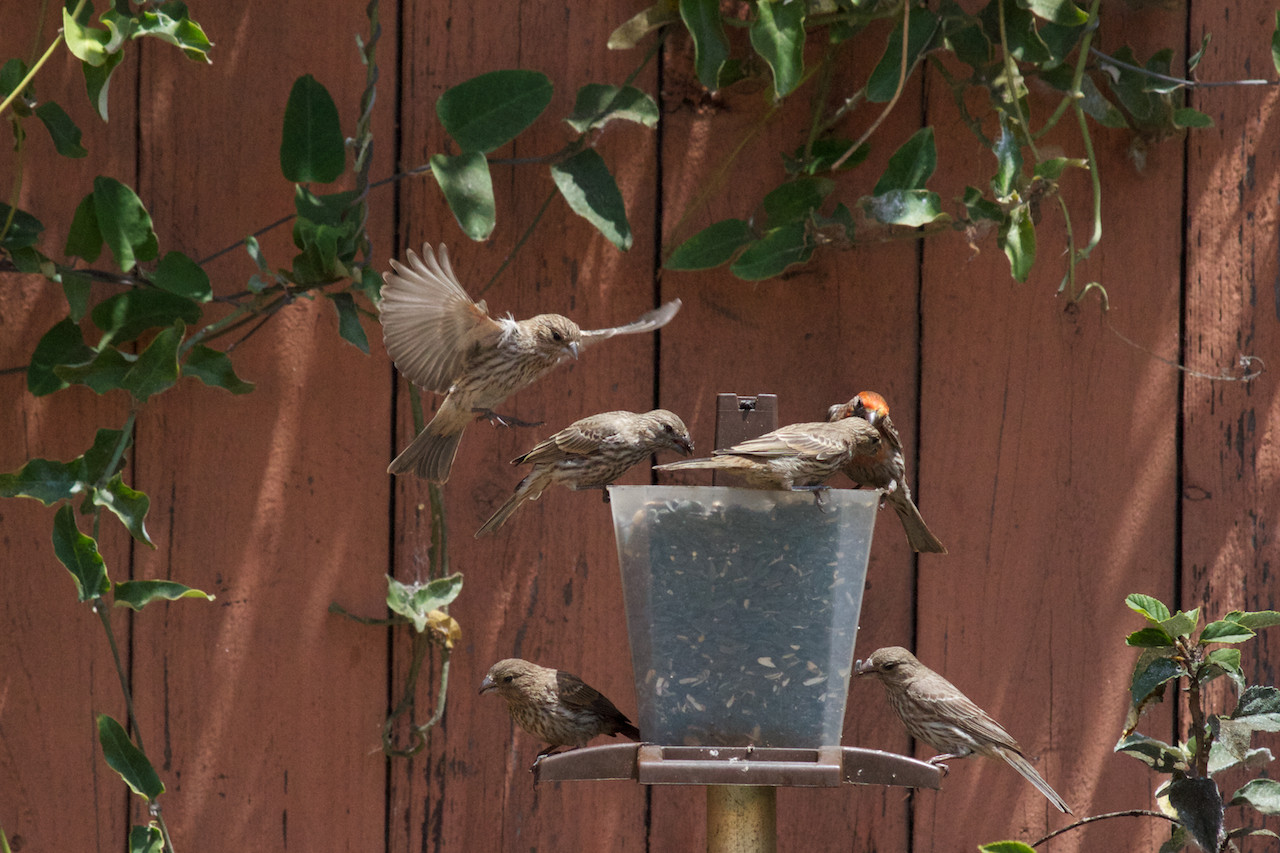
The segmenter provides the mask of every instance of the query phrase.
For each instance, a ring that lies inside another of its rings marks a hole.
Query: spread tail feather
[[[388,473],[397,475],[412,472],[423,479],[442,484],[447,483],[463,431],[445,433],[439,432],[434,420],[417,436],[411,444],[394,459],[388,467]]]
[[[526,501],[538,500],[546,485],[545,481],[533,479],[535,475],[531,474],[517,485],[515,492],[504,503],[474,534],[476,538],[491,534],[501,527]]]

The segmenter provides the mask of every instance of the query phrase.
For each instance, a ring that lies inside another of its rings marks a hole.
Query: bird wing
[[[681,307],[681,300],[675,299],[642,315],[634,321],[624,326],[595,330],[582,330],[581,335],[581,346],[584,347],[620,334],[634,334],[654,331],[664,326],[674,317]]]
[[[850,446],[844,432],[848,428],[832,429],[832,424],[814,422],[789,425],[759,437],[742,442],[727,449],[714,451],[716,455],[743,455],[771,457],[801,455],[824,459],[849,452]]]
[[[601,444],[617,434],[621,415],[630,415],[630,412],[606,412],[584,418],[577,421],[541,442],[523,456],[513,460],[513,464],[550,462],[593,452],[600,448]]]
[[[1022,754],[1018,744],[1001,725],[952,685],[939,677],[940,683],[931,685],[932,679],[920,679],[910,687],[913,699],[935,718],[944,719],[953,724],[973,742],[975,751],[988,754],[994,754],[993,746],[1001,746],[1017,754]]]
[[[558,698],[566,705],[572,708],[611,711],[615,714],[619,713],[609,700],[596,690],[581,680],[578,676],[562,671],[557,671],[556,677]]]
[[[438,258],[430,245],[424,243],[422,259],[411,250],[407,252],[407,264],[391,259],[393,271],[384,273],[380,317],[386,349],[396,366],[418,386],[445,394],[462,372],[467,352],[472,343],[488,335],[501,333],[499,324],[488,315],[484,302],[475,302],[468,296],[451,268],[445,246],[440,244]]]

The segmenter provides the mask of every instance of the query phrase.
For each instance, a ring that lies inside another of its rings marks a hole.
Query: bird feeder
[[[609,490],[624,593],[638,708],[637,723],[645,742],[579,749],[546,758],[540,766],[540,779],[634,779],[643,784],[708,785],[708,850],[774,850],[776,786],[828,787],[849,783],[938,788],[938,768],[912,758],[840,745],[869,553],[880,492],[859,490],[778,491],[712,486],[610,486]],[[723,446],[776,428],[776,399],[720,395],[716,444]],[[762,410],[770,416],[752,425],[750,416]]]

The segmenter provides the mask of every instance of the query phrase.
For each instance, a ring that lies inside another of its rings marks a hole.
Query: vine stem
[[[1107,63],[1150,78],[1190,88],[1212,88],[1236,86],[1280,86],[1280,81],[1275,81],[1263,79],[1249,79],[1222,81],[1197,81],[1158,73],[1134,64],[1119,60],[1095,48],[1090,47],[1088,53],[1097,57]]]
[[[832,165],[829,171],[836,172],[857,149],[869,138],[886,118],[896,104],[905,88],[905,82],[908,71],[908,61],[910,10],[910,0],[906,0],[903,4],[903,31],[899,75],[897,86],[892,97],[878,116],[857,140]]]
[[[65,38],[64,32],[60,29],[58,34],[24,77],[18,83],[10,94],[0,102],[0,115],[4,112],[29,84],[42,67],[51,57],[57,48]],[[70,17],[74,20],[78,18],[88,0],[79,0]]]
[[[1082,819],[1048,834],[1031,845],[1033,848],[1038,847],[1048,841],[1062,834],[1088,824],[1104,820],[1121,817],[1153,817],[1163,819],[1177,825],[1177,819],[1158,811],[1141,809],[1134,809],[1091,816]]]

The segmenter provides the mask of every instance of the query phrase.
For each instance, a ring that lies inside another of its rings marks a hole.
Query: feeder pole
[[[745,786],[711,785],[707,787],[707,853],[776,853],[776,788],[769,786]]]
[[[707,786],[707,853],[776,853],[776,788],[767,786]],[[752,398],[730,393],[719,393],[717,397],[716,448],[721,449],[764,434],[778,428],[777,397],[772,394],[759,394]],[[712,481],[719,484],[718,471]]]

